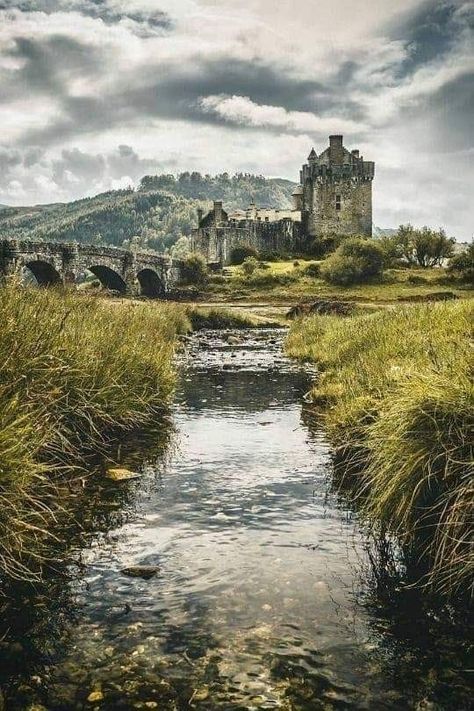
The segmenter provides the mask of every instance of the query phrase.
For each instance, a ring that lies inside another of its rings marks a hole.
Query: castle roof
[[[308,160],[317,159],[317,153],[315,151],[314,147],[313,147],[308,157]]]

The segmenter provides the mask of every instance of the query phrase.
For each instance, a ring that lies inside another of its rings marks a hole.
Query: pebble
[[[91,692],[87,698],[88,703],[93,703],[102,701],[104,698],[102,691],[98,690]]]

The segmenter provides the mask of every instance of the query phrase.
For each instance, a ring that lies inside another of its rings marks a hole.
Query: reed
[[[362,510],[375,527],[395,533],[405,546],[414,549],[429,571],[424,583],[443,593],[474,592],[473,560],[474,504],[473,462],[474,407],[472,319],[474,311],[472,301],[395,308],[348,318],[317,316],[294,322],[287,341],[287,352],[294,357],[317,362],[321,372],[312,396],[314,403],[322,405],[324,419],[345,465],[342,470],[359,498]]]
[[[46,534],[51,520],[50,486],[66,468],[70,470],[81,462],[81,452],[104,445],[111,431],[132,429],[157,416],[168,404],[175,381],[173,357],[177,334],[191,328],[183,307],[169,304],[113,304],[93,298],[49,290],[25,289],[11,284],[0,289],[0,497],[2,505],[0,520],[0,571],[26,578],[41,566],[32,564],[39,555],[34,543]]]

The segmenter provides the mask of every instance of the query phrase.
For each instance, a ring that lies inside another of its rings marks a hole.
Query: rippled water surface
[[[81,541],[83,565],[70,581],[39,591],[33,605],[45,614],[23,628],[23,637],[9,647],[10,674],[5,674],[5,693],[12,709],[229,709],[404,709],[469,708],[469,696],[465,686],[465,641],[438,634],[440,620],[419,621],[419,627],[402,608],[393,620],[371,594],[370,581],[362,581],[367,567],[365,539],[354,518],[330,492],[330,450],[322,432],[306,425],[301,399],[309,386],[311,374],[282,357],[280,332],[204,333],[191,340],[181,366],[181,385],[176,397],[173,444],[166,452],[143,455],[140,480],[104,485],[90,501],[92,528]],[[124,576],[122,568],[140,564],[159,566],[159,574],[148,580]],[[20,618],[34,602],[20,596],[17,610]]]

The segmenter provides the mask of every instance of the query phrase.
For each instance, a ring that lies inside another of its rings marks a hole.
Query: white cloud
[[[292,133],[317,133],[322,134],[334,132],[355,132],[365,128],[353,121],[338,118],[334,116],[330,117],[322,117],[310,112],[294,111],[287,111],[282,106],[260,105],[245,96],[229,96],[222,94],[200,98],[199,103],[204,112],[213,113],[227,121],[244,126],[257,127],[266,127],[284,129]]]

